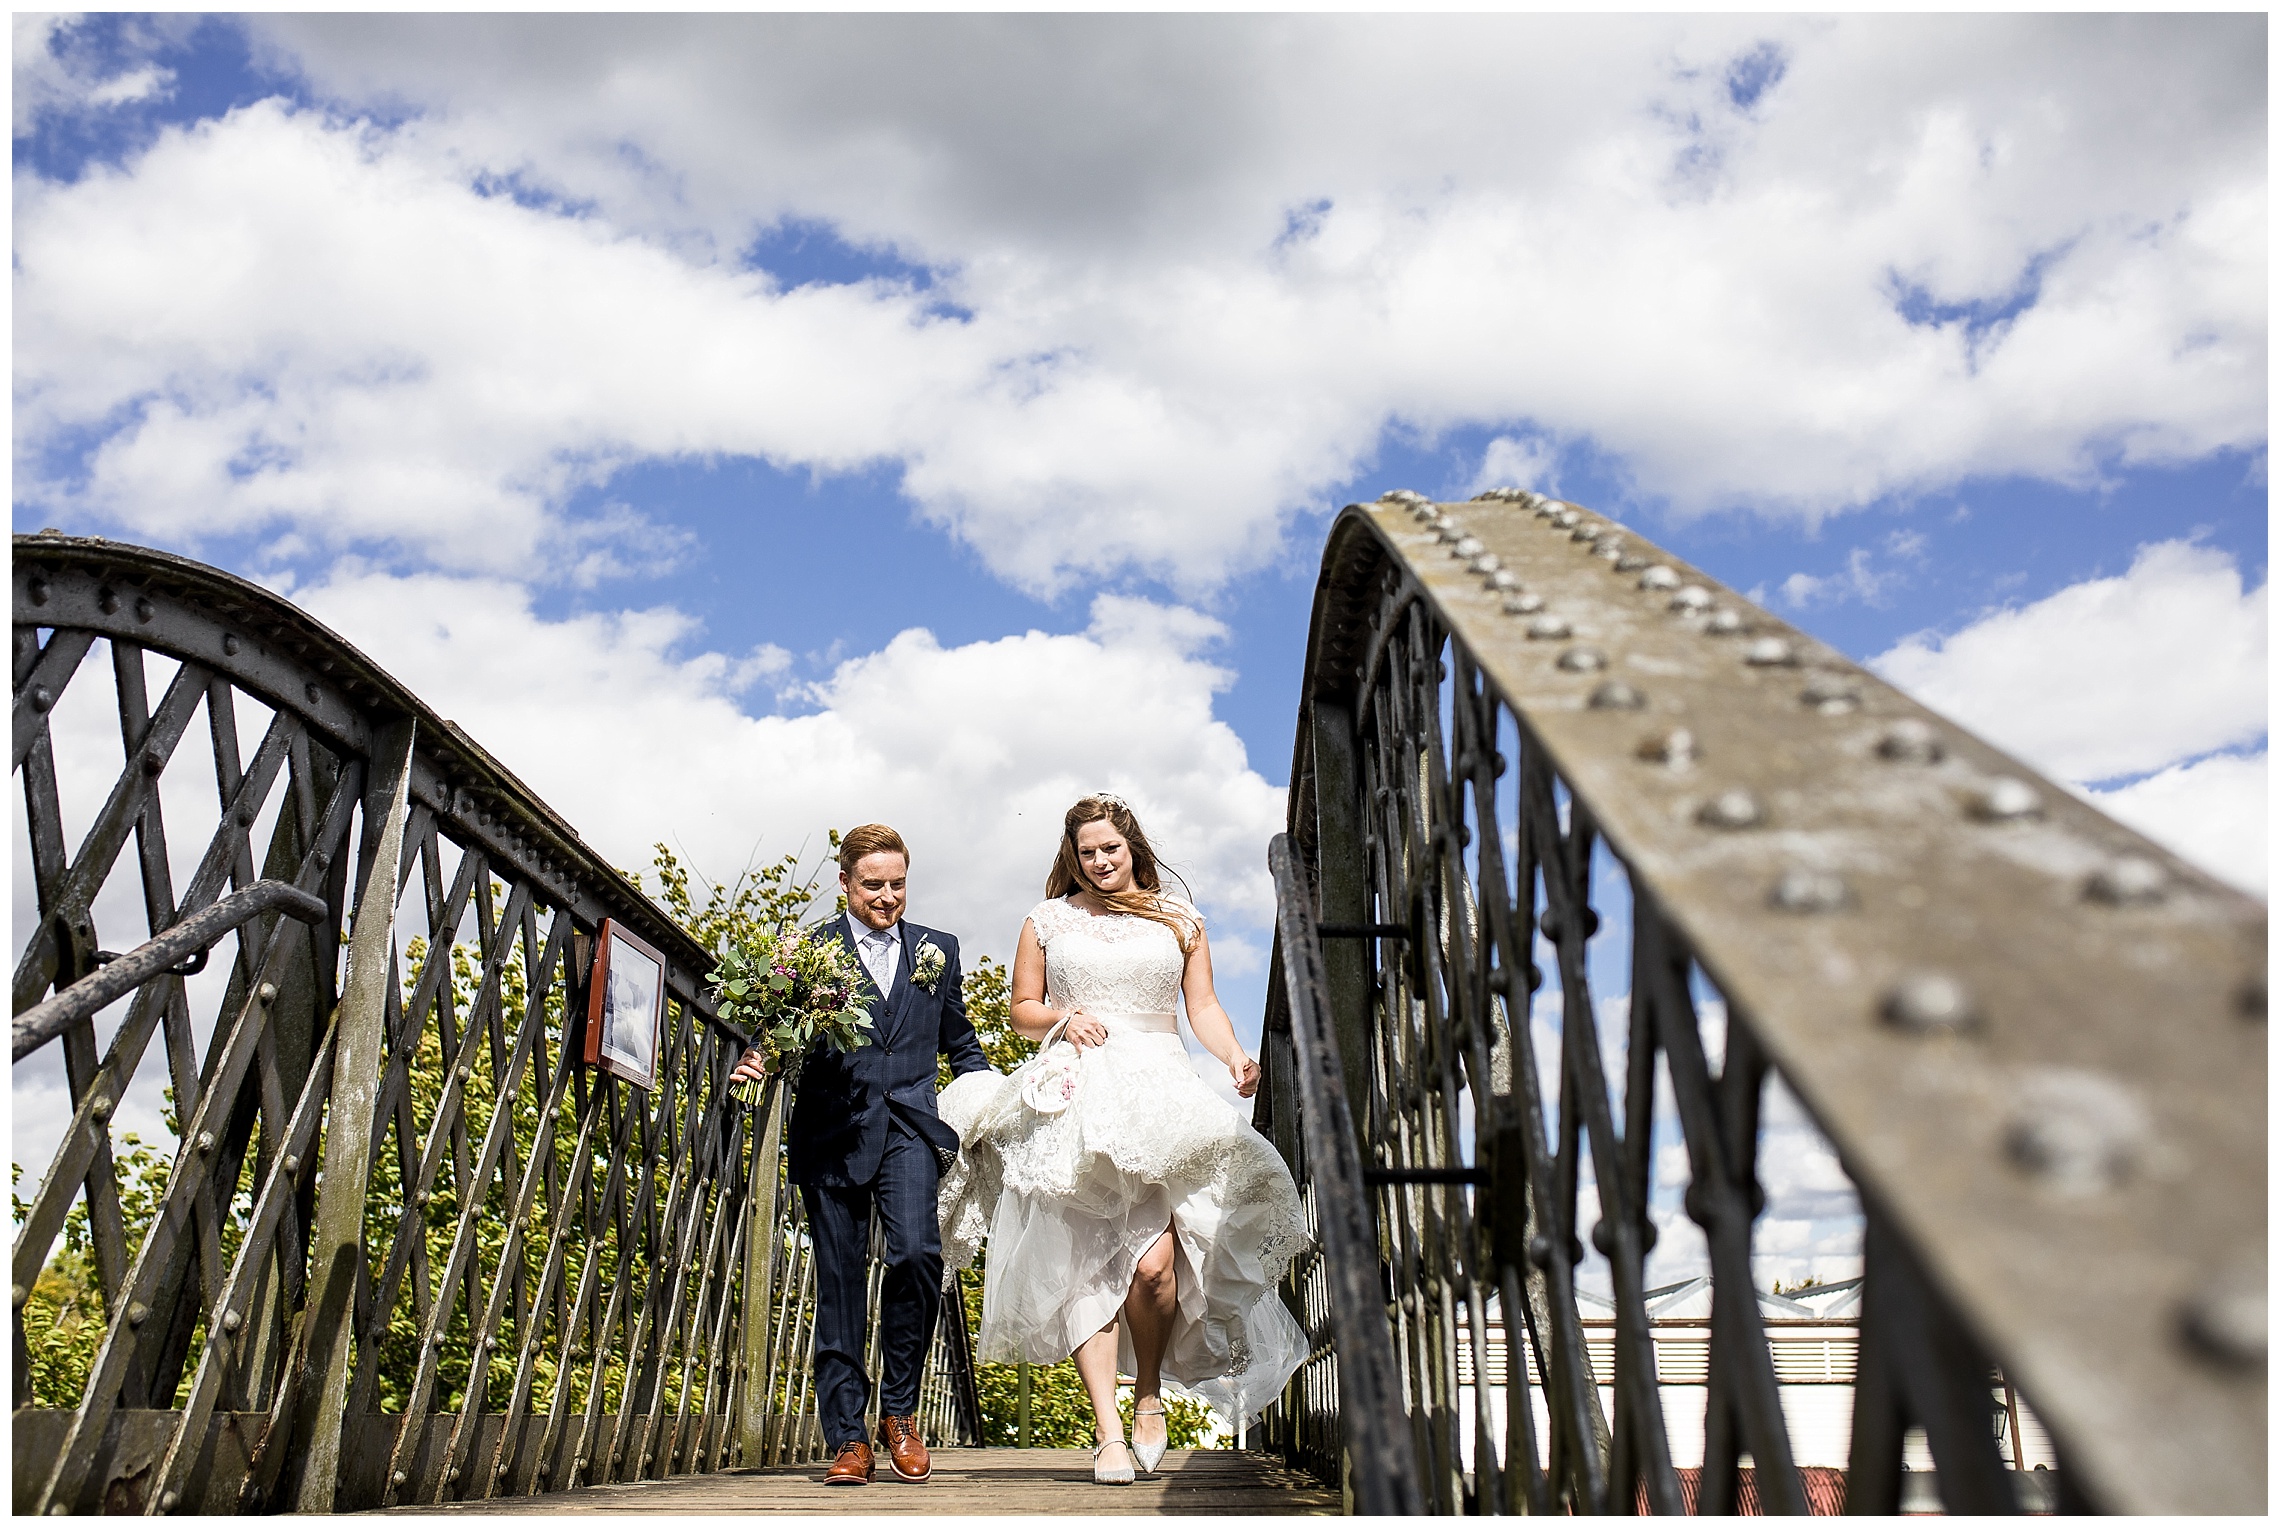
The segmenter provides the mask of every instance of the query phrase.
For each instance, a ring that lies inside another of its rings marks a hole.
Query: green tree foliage
[[[83,1197],[66,1213],[59,1245],[29,1291],[21,1312],[29,1369],[32,1406],[76,1408],[109,1319],[96,1274],[86,1201]],[[169,1161],[147,1146],[136,1132],[123,1133],[113,1154],[120,1185],[122,1220],[129,1249],[138,1247],[152,1220],[169,1174]],[[31,1204],[15,1192],[22,1179],[22,1165],[11,1163],[11,1219],[19,1228],[30,1215]]]
[[[654,844],[654,868],[664,909],[701,944],[717,953],[758,933],[776,934],[812,917],[823,894],[821,881],[828,858],[803,875],[796,854],[743,872],[733,883],[707,885],[701,904],[692,890],[690,874],[667,844]],[[835,855],[841,836],[833,830],[826,841]],[[639,885],[641,876],[629,876]]]
[[[29,1370],[32,1406],[76,1408],[110,1318],[97,1277],[86,1201],[83,1195],[67,1211],[58,1245],[27,1295],[21,1313]],[[114,1161],[125,1244],[131,1260],[156,1216],[173,1164],[130,1130],[114,1143]],[[250,1146],[238,1181],[234,1215],[220,1238],[225,1259],[236,1255],[255,1185],[257,1142]],[[23,1174],[22,1164],[11,1163],[12,1222],[20,1228],[29,1217],[32,1204],[17,1193]],[[170,1130],[177,1128],[169,1088],[163,1118]],[[186,1397],[190,1376],[187,1370],[177,1392],[177,1405]],[[194,1340],[203,1341],[202,1321]]]

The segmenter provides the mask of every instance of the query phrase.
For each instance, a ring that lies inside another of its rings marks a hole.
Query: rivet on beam
[[[2086,894],[2093,900],[2116,906],[2152,904],[2161,901],[2167,893],[2169,881],[2166,871],[2155,861],[2136,855],[2122,855],[2103,866],[2092,875],[2086,887]]]
[[[1698,743],[1691,731],[1684,728],[1676,728],[1667,733],[1655,735],[1641,742],[1637,750],[1638,756],[1645,761],[1663,764],[1673,768],[1685,768],[1699,757]]]
[[[1762,667],[1793,665],[1796,661],[1796,653],[1792,644],[1783,638],[1769,636],[1752,641],[1744,650],[1743,656],[1746,664]]]
[[[1800,703],[1818,714],[1829,716],[1848,714],[1860,708],[1860,696],[1857,687],[1849,680],[1840,675],[1822,674],[1810,678],[1800,694]]]
[[[1979,819],[1992,822],[2017,820],[2040,816],[2044,803],[2039,792],[2025,782],[2011,777],[1999,777],[1987,783],[1972,800],[1972,814]]]
[[[2054,1067],[2036,1071],[2021,1083],[2019,1101],[2006,1129],[2005,1146],[2014,1163],[2051,1189],[2076,1197],[2099,1193],[2118,1186],[2135,1172],[2145,1151],[2149,1126],[2144,1110],[2132,1092],[2117,1080],[2086,1070]]]
[[[1769,896],[1769,904],[1779,910],[1796,913],[1816,913],[1840,910],[1850,902],[1849,890],[1842,878],[1834,874],[1809,870],[1799,867],[1784,872],[1776,882]]]
[[[1735,787],[1718,793],[1702,806],[1697,814],[1697,821],[1706,826],[1730,830],[1744,829],[1761,824],[1765,814],[1756,797],[1746,789]]]
[[[1930,726],[1919,720],[1909,718],[1894,722],[1885,732],[1875,748],[1878,756],[1892,762],[1923,764],[1937,763],[1944,756],[1945,746]]]
[[[2262,1258],[2245,1258],[2210,1275],[2187,1297],[2181,1312],[2184,1334],[2203,1354],[2244,1369],[2263,1370],[2268,1354],[2268,1293]]]
[[[1968,990],[1954,978],[1939,972],[1915,972],[1902,977],[1886,994],[1881,1010],[1885,1019],[1896,1026],[1918,1032],[1958,1031],[1975,1025],[1981,1020],[1977,1005]]]

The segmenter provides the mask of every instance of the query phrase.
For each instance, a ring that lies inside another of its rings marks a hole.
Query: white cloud
[[[1871,606],[1885,603],[1885,592],[1892,581],[1892,576],[1875,568],[1871,554],[1866,549],[1856,547],[1849,552],[1843,571],[1819,576],[1799,572],[1789,575],[1781,585],[1783,597],[1792,608],[1804,608],[1817,603],[1840,603],[1856,599]]]
[[[12,14],[12,117],[14,132],[20,137],[33,129],[42,116],[63,115],[76,116],[164,97],[174,84],[172,71],[148,63],[134,64],[107,74],[78,34],[79,19],[70,16],[21,12]],[[151,44],[153,31],[163,35],[175,31],[180,24],[168,18],[154,26],[128,21],[120,28],[130,51]]]
[[[2078,583],[2031,605],[1996,612],[1951,635],[1919,634],[1870,661],[1874,670],[1915,697],[2056,777],[2082,783],[2150,772],[2217,750],[2255,743],[2267,730],[2266,672],[2268,584],[2244,591],[2241,571],[2230,555],[2183,540],[2142,546],[2126,574]]]
[[[1382,433],[1479,425],[1602,451],[1644,492],[1691,510],[1741,502],[1809,516],[1990,472],[2089,482],[2110,462],[2178,461],[2264,441],[2264,93],[2253,18],[1018,18],[788,17],[262,18],[267,44],[353,114],[366,101],[413,105],[401,129],[266,106],[161,139],[144,158],[65,187],[18,179],[16,306],[19,498],[79,505],[133,528],[163,501],[179,534],[267,525],[333,545],[405,545],[464,569],[593,562],[561,519],[567,496],[633,459],[737,454],[828,471],[892,462],[921,514],[965,537],[1000,575],[1035,589],[1136,569],[1199,590],[1272,556],[1284,525],[1365,464]],[[784,293],[728,256],[787,216],[937,268],[932,292],[892,280]],[[1770,41],[1784,61],[1779,82],[1745,104],[1728,87],[1731,66]],[[50,466],[87,436],[102,440],[84,484]]]
[[[1548,492],[1557,490],[1559,452],[1557,444],[1539,437],[1521,438],[1498,436],[1484,450],[1481,468],[1466,489],[1468,494],[1494,487],[1513,487]]]
[[[21,482],[22,496],[81,503],[140,531],[179,536],[284,523],[327,543],[394,543],[460,568],[523,568],[544,547],[568,562],[591,550],[550,519],[563,497],[632,458],[728,450],[827,467],[856,467],[897,437],[895,419],[974,384],[980,363],[953,323],[925,320],[909,293],[880,285],[775,292],[767,277],[692,266],[647,243],[468,190],[393,139],[264,104],[162,139],[130,174],[96,172],[73,186],[19,185],[18,438],[35,444],[92,416],[126,419],[93,456],[84,485]],[[621,506],[600,527],[625,544],[648,534]]]
[[[945,649],[926,630],[906,630],[880,651],[846,661],[803,697],[824,708],[806,716],[750,716],[735,703],[732,690],[755,661],[694,650],[699,632],[670,608],[548,621],[532,613],[527,590],[505,581],[347,569],[295,597],[499,756],[616,865],[644,870],[660,837],[711,880],[728,879],[754,857],[823,853],[825,829],[876,819],[896,824],[914,850],[912,916],[955,933],[972,949],[1008,959],[1023,916],[1040,896],[1064,809],[1087,789],[1111,788],[1133,802],[1161,853],[1184,873],[1214,923],[1214,948],[1237,973],[1255,963],[1271,905],[1263,848],[1283,817],[1282,793],[1250,769],[1242,744],[1211,708],[1230,676],[1201,655],[1224,631],[1195,612],[1103,595],[1085,634],[1030,633]]]
[[[2261,895],[2267,890],[2269,875],[2269,751],[2260,749],[2250,756],[2221,754],[2174,766],[2118,789],[2091,793],[2091,798],[2105,811],[2180,855],[2239,887]]]

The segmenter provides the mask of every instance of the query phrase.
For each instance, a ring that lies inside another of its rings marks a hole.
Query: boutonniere
[[[913,978],[918,985],[931,993],[946,967],[947,962],[945,954],[929,937],[922,940],[914,956]]]

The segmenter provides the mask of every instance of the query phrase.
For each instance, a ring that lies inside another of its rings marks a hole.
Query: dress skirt
[[[1110,1029],[1106,1043],[1080,1053],[1078,1096],[1059,1113],[1039,1113],[1023,1102],[1017,1082],[994,1072],[971,1072],[952,1080],[938,1099],[939,1114],[958,1131],[963,1149],[943,1180],[940,1210],[945,1261],[953,1269],[969,1266],[986,1235],[988,1246],[979,1359],[989,1362],[1056,1363],[1119,1316],[1139,1259],[1168,1228],[1174,1233],[1177,1309],[1162,1374],[1171,1387],[1205,1401],[1229,1429],[1276,1399],[1306,1353],[1305,1337],[1281,1300],[1278,1282],[1307,1237],[1302,1208],[1288,1169],[1268,1141],[1197,1075],[1168,1015],[1092,1014]],[[1129,1330],[1120,1324],[1119,1365],[1134,1371]]]

